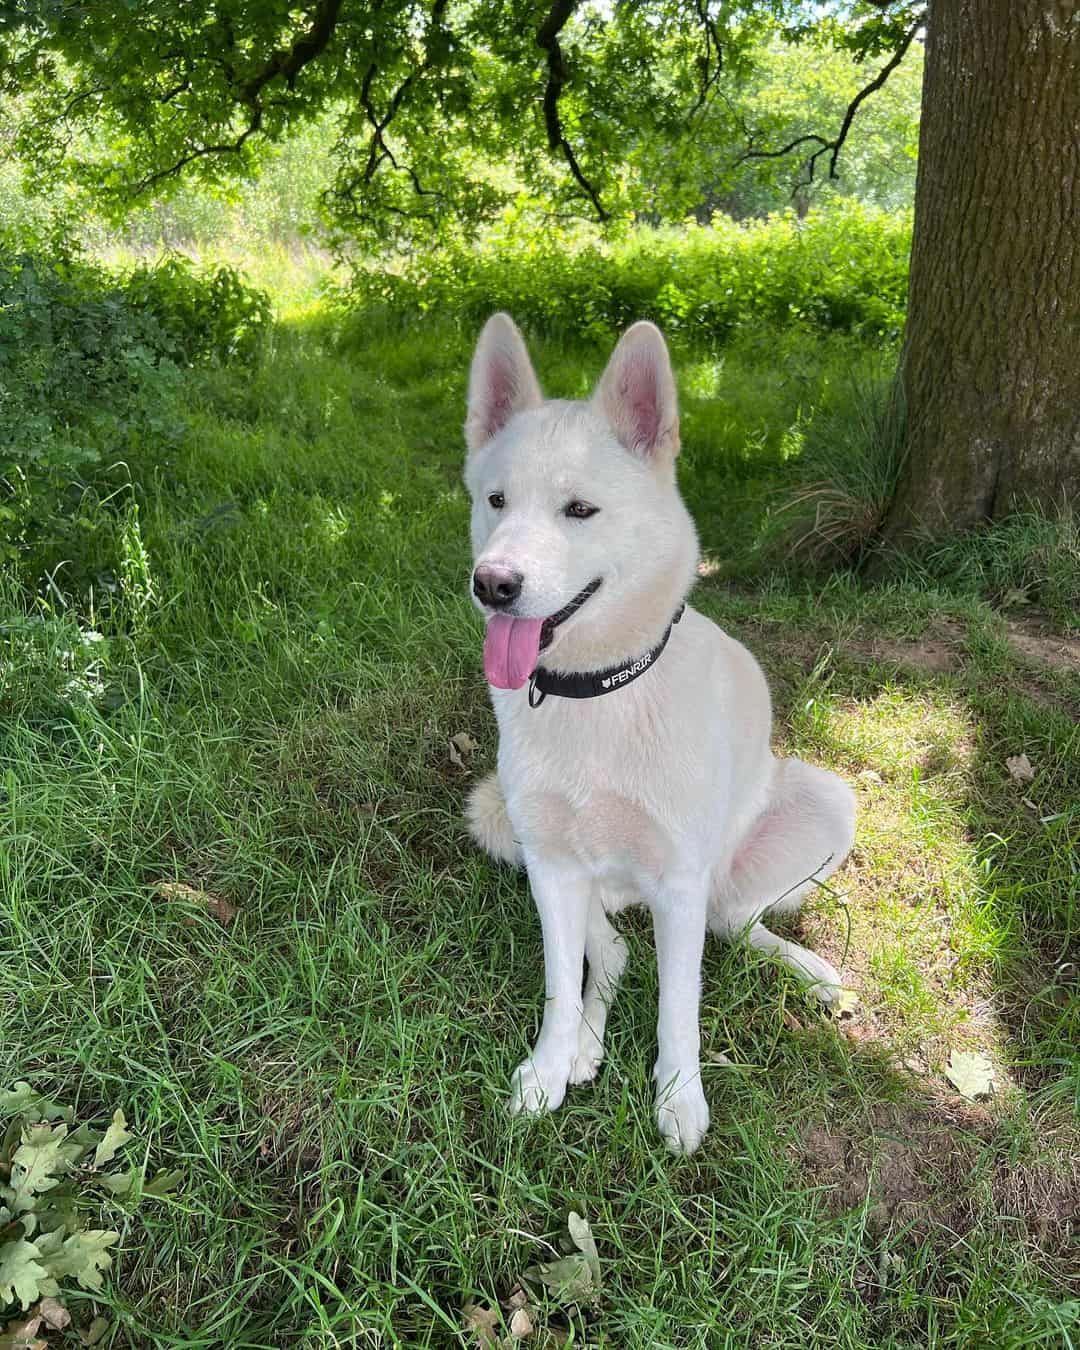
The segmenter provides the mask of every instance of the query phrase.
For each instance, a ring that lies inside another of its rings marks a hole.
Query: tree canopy
[[[0,61],[2,88],[19,103],[13,148],[42,180],[77,182],[117,214],[191,176],[219,183],[251,173],[265,149],[318,118],[333,126],[332,171],[324,199],[328,214],[344,233],[387,240],[450,221],[474,226],[524,194],[558,213],[605,221],[656,208],[658,195],[678,209],[723,192],[735,167],[755,160],[759,172],[781,162],[807,180],[837,173],[844,141],[863,102],[895,69],[919,27],[925,6],[910,0],[852,0],[824,5],[785,0],[529,0],[512,6],[507,0],[320,0],[297,7],[279,0],[97,0],[31,0],[0,18],[5,36]],[[754,75],[753,55],[771,35],[832,45],[866,63],[866,81],[833,124],[801,132],[788,144],[775,144],[776,118],[747,118],[747,104],[732,102],[730,90]],[[703,182],[701,147],[705,135],[717,150]]]

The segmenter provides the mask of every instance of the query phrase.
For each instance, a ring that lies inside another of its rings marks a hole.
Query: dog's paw
[[[829,962],[815,953],[803,950],[799,958],[799,964],[806,974],[799,977],[805,981],[806,991],[827,1006],[833,1004],[840,995],[842,984],[841,976]]]
[[[533,1060],[527,1060],[517,1067],[512,1077],[508,1109],[511,1114],[537,1115],[557,1109],[563,1101],[568,1083],[568,1072],[551,1071]]]
[[[577,1052],[571,1067],[569,1081],[570,1085],[578,1085],[593,1081],[604,1058],[604,1047],[593,1030],[583,1018],[579,1033]]]
[[[674,1074],[663,1077],[657,1068],[657,1095],[655,1111],[659,1130],[668,1148],[674,1152],[688,1154],[696,1150],[708,1128],[710,1117],[699,1073],[680,1084]]]

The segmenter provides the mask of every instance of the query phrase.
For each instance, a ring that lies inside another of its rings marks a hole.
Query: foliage
[[[115,1167],[117,1155],[132,1139],[123,1112],[117,1109],[103,1133],[84,1125],[74,1129],[74,1112],[39,1095],[27,1082],[19,1082],[10,1091],[0,1090],[0,1312],[11,1314],[18,1305],[24,1312],[40,1299],[55,1299],[64,1281],[73,1280],[84,1290],[100,1292],[112,1259],[109,1249],[120,1239],[116,1231],[88,1228],[81,1211],[89,1203],[99,1205],[105,1197],[140,1199],[168,1194],[178,1183],[179,1173],[162,1173],[148,1182],[143,1166]]]
[[[860,565],[872,547],[893,493],[902,462],[904,439],[904,414],[897,398],[893,352],[880,355],[866,354],[843,373],[827,407],[793,430],[788,443],[792,486],[785,487],[763,529],[761,552],[830,567]]]
[[[900,567],[927,584],[945,584],[967,588],[990,599],[1019,618],[1032,608],[1045,609],[1060,627],[1074,631],[1080,629],[1080,519],[1073,504],[1065,502],[1054,515],[1020,509],[1005,520],[958,537],[920,541],[908,553]]]
[[[45,536],[76,509],[91,469],[123,460],[147,435],[166,443],[177,427],[171,400],[182,365],[250,356],[269,319],[269,302],[226,267],[201,272],[176,258],[117,277],[68,254],[47,259],[0,247],[0,555],[13,558],[28,542]]]
[[[837,203],[800,221],[792,213],[740,225],[718,215],[707,227],[690,224],[679,230],[640,227],[614,243],[567,230],[527,231],[512,217],[479,248],[463,242],[412,254],[392,268],[375,264],[356,267],[351,299],[364,310],[381,305],[395,315],[452,315],[472,327],[501,308],[535,331],[604,339],[635,319],[651,317],[672,337],[687,343],[722,343],[740,326],[796,324],[816,329],[857,333],[873,341],[894,339],[901,325],[906,298],[910,216],[889,214],[852,203]]]
[[[330,214],[347,237],[372,241],[437,232],[449,218],[474,226],[524,198],[551,210],[610,221],[655,208],[661,183],[674,193],[676,217],[686,209],[677,176],[662,173],[662,158],[677,166],[709,139],[716,144],[715,167],[722,174],[731,132],[743,129],[723,112],[749,78],[762,43],[781,34],[801,42],[816,34],[855,60],[879,64],[902,44],[924,10],[912,0],[845,0],[811,22],[803,0],[651,0],[611,7],[596,0],[531,0],[511,8],[502,0],[417,0],[389,7],[374,0],[317,0],[306,8],[241,0],[173,0],[147,7],[115,2],[74,8],[47,0],[28,0],[9,21],[0,74],[6,92],[21,100],[14,145],[39,178],[78,183],[116,214],[175,187],[184,173],[218,186],[250,176],[266,150],[327,115],[333,119],[333,171],[327,199]]]

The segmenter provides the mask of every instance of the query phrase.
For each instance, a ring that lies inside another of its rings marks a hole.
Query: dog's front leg
[[[652,903],[659,981],[658,1056],[655,1068],[657,1124],[671,1150],[689,1153],[696,1149],[709,1125],[709,1112],[701,1082],[699,1015],[702,958],[706,926],[707,882],[688,878],[665,884]]]
[[[541,920],[544,950],[546,1000],[542,1027],[531,1057],[520,1065],[513,1076],[510,1110],[532,1114],[556,1109],[563,1100],[578,1046],[582,1014],[582,986],[587,917],[592,883],[589,874],[572,859],[526,850],[526,862],[532,893]]]

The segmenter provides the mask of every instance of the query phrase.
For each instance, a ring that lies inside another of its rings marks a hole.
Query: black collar
[[[577,699],[597,697],[621,689],[638,678],[653,666],[668,642],[673,625],[679,622],[685,610],[685,604],[681,604],[658,644],[644,655],[625,664],[596,672],[560,674],[539,666],[534,671],[529,681],[528,698],[530,707],[538,708],[548,694]]]

